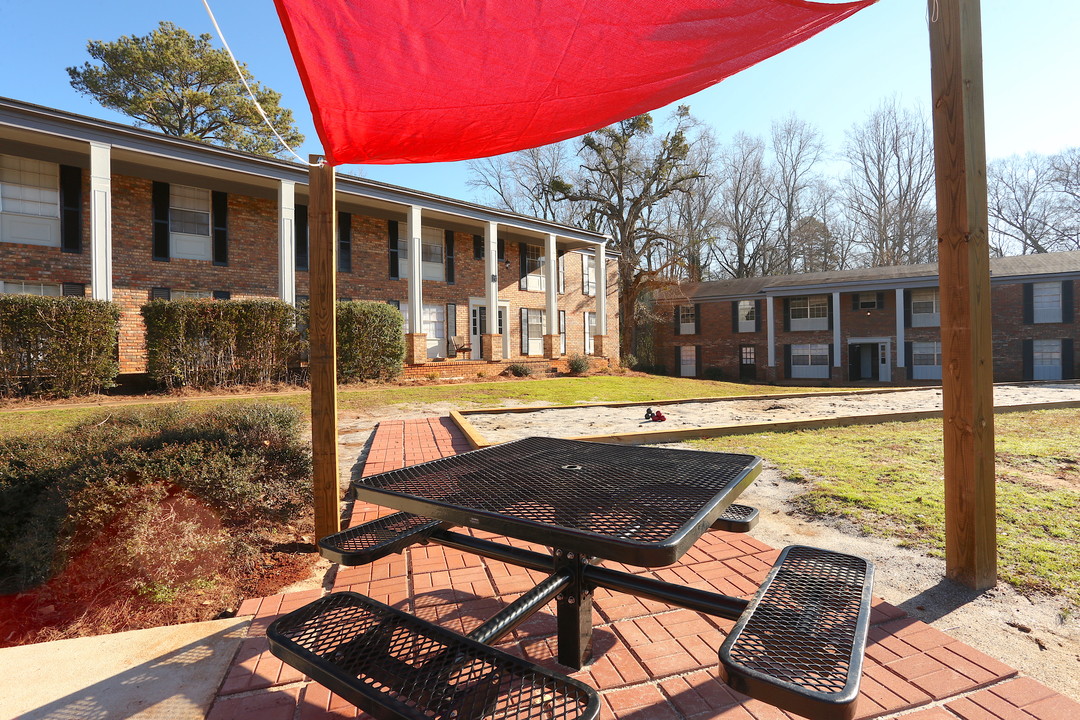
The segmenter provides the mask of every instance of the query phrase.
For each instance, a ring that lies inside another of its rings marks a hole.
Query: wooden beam
[[[316,538],[321,538],[338,532],[340,528],[337,427],[336,370],[336,233],[335,178],[334,169],[322,163],[322,156],[312,155],[310,168],[308,225],[309,229],[309,309],[309,370],[311,390],[314,513]]]
[[[943,390],[947,576],[972,588],[983,589],[996,585],[997,569],[990,287],[980,11],[980,0],[929,0],[931,64],[939,249]]]

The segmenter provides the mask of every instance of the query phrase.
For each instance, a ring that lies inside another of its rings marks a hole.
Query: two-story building
[[[145,371],[144,329],[139,307],[154,298],[279,298],[292,304],[308,295],[307,168],[296,163],[229,150],[0,97],[0,292],[82,296],[115,301],[121,307],[120,366],[122,374]],[[617,262],[605,252],[605,237],[585,230],[369,180],[339,175],[337,182],[337,287],[340,298],[384,301],[399,307],[406,320],[408,374],[468,374],[470,361],[489,373],[508,361],[534,361],[548,367],[575,353],[618,358]]]
[[[691,377],[718,374],[727,379],[772,382],[786,381],[900,383],[941,380],[940,314],[937,264],[923,264],[686,284],[665,292],[660,305],[671,313],[672,321],[658,326],[656,341],[658,362],[667,362],[670,374]],[[1074,283],[1080,276],[1079,251],[992,259],[990,263],[994,374],[995,381],[1071,379],[1077,376],[1073,342],[1077,335]]]

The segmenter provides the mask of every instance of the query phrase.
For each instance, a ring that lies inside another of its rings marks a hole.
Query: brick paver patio
[[[594,662],[573,675],[599,690],[605,718],[625,720],[767,720],[796,717],[734,692],[717,679],[717,651],[732,623],[664,604],[597,589],[595,596]],[[915,720],[1066,720],[1080,717],[1080,705],[1008,666],[878,600],[874,604],[857,717]],[[541,579],[543,574],[434,545],[419,545],[366,566],[338,568],[333,590],[351,589],[459,632],[468,632]],[[245,601],[238,613],[255,617],[221,688],[208,720],[323,720],[331,718],[371,718],[269,654],[264,632],[271,620],[323,594],[317,590]],[[714,532],[705,535],[675,566],[650,571],[614,566],[673,582],[734,595],[751,596],[779,553],[748,535]],[[380,423],[374,436],[363,472],[365,476],[457,453],[469,447],[448,417]],[[549,667],[569,672],[554,660],[555,615],[544,610],[497,646]],[[357,501],[352,509],[351,525],[394,511]]]

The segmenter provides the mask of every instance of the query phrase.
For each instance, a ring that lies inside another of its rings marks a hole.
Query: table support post
[[[591,658],[593,625],[592,589],[585,584],[584,572],[589,560],[573,552],[566,552],[556,549],[555,554],[556,573],[564,569],[570,571],[572,579],[569,585],[557,597],[557,619],[558,661],[564,665],[580,670]]]

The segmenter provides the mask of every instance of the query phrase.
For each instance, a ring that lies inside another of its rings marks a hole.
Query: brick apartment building
[[[673,319],[659,327],[655,341],[658,362],[666,363],[672,375],[701,376],[716,367],[723,378],[776,382],[863,382],[878,383],[939,382],[942,376],[937,264],[925,264],[687,284],[668,292],[659,307]],[[1079,251],[991,259],[991,298],[995,381],[1072,379],[1077,376],[1074,341],[1077,335],[1075,281],[1080,275]]]
[[[145,371],[144,329],[139,307],[154,298],[279,298],[292,304],[308,295],[307,169],[299,164],[228,150],[0,97],[0,292],[85,296],[115,301],[121,308],[120,365],[122,374]],[[604,236],[575,228],[368,180],[339,175],[337,185],[339,298],[385,301],[399,307],[405,317],[407,374],[448,374],[501,370],[500,361],[536,361],[546,367],[573,353],[618,358],[617,263],[604,251]]]

